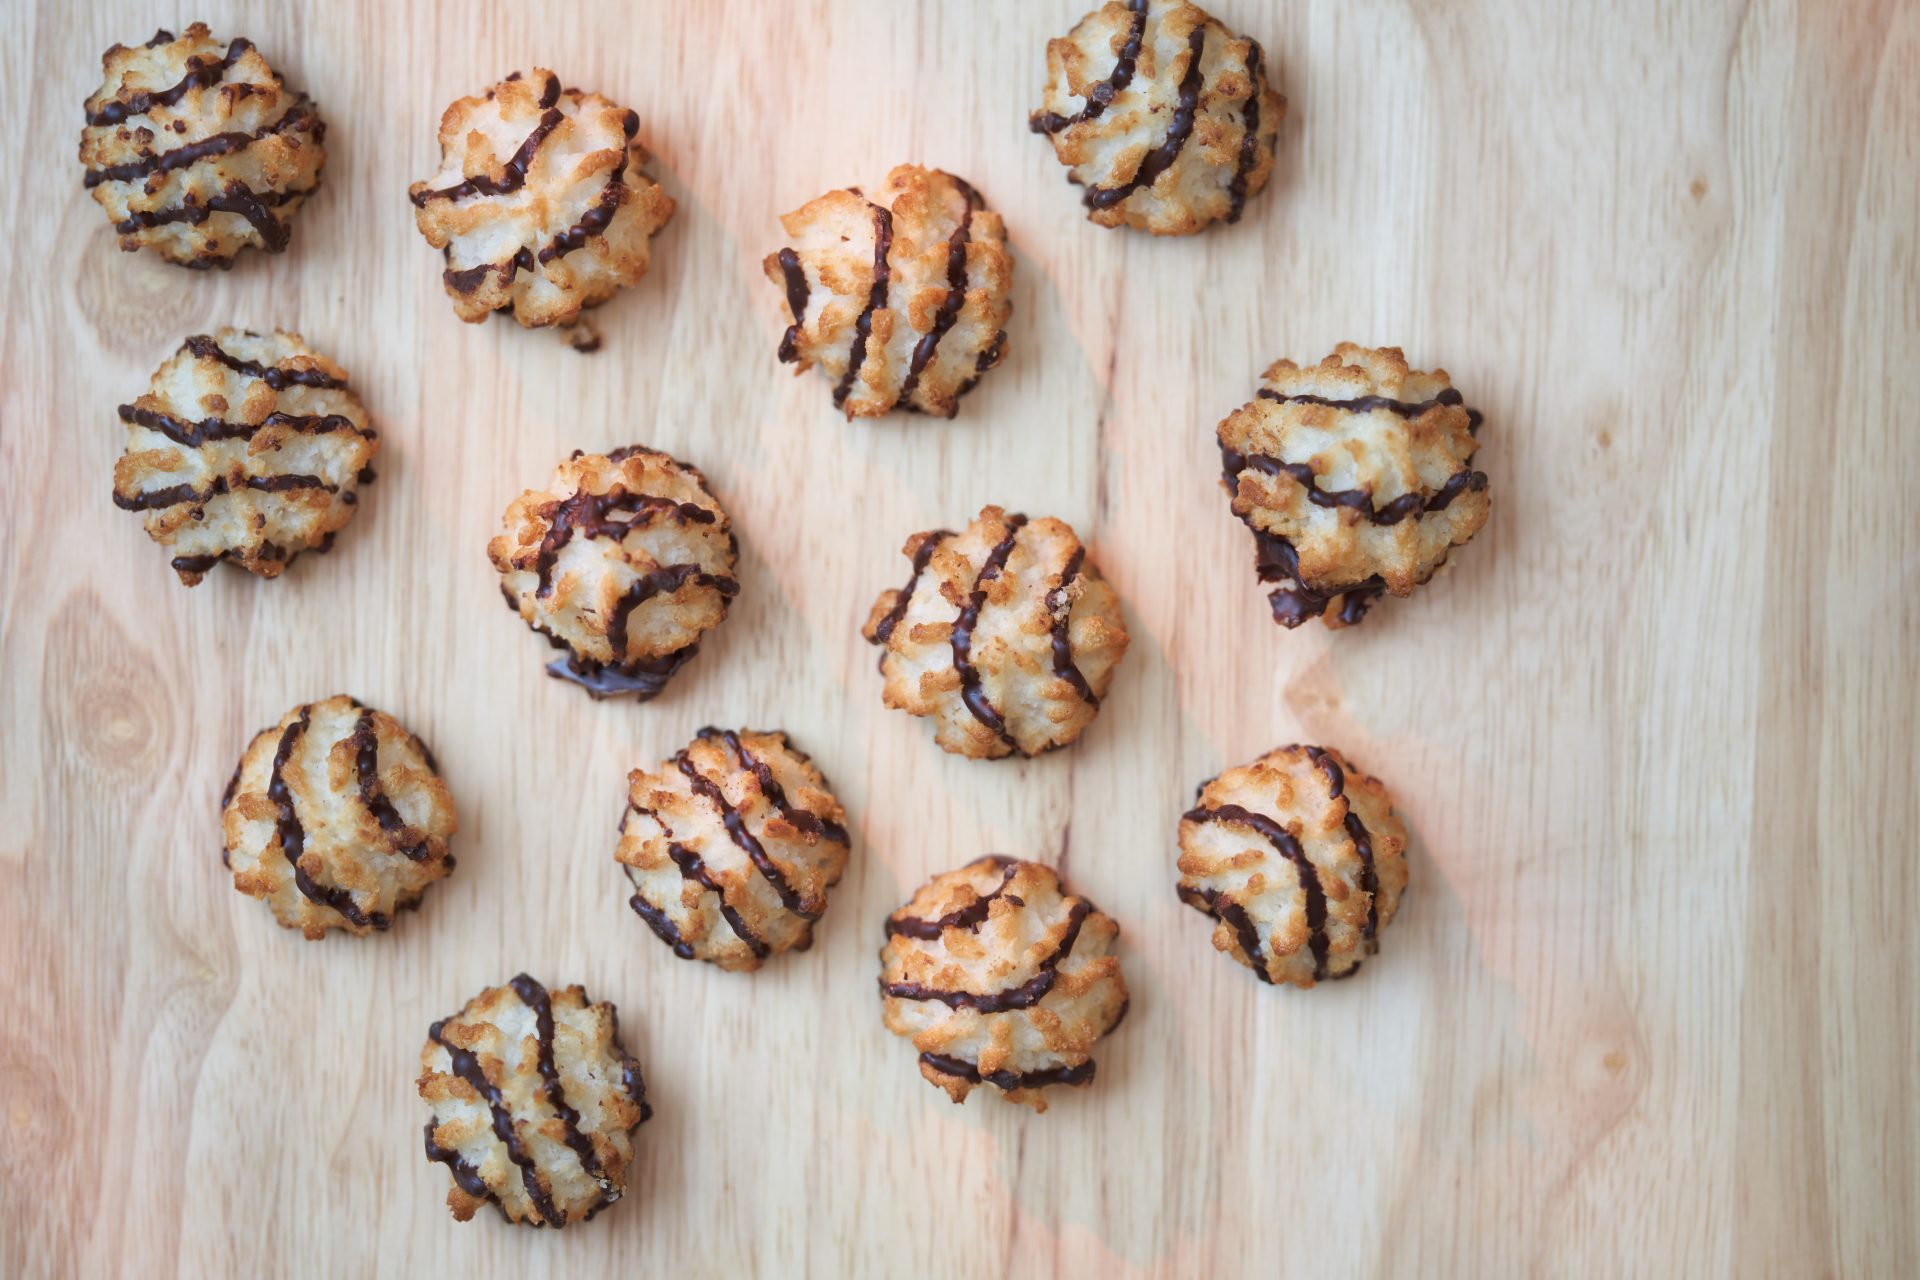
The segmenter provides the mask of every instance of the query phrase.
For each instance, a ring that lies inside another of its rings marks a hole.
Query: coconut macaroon
[[[1291,629],[1315,617],[1334,629],[1357,624],[1383,592],[1405,598],[1445,566],[1451,549],[1468,541],[1486,521],[1490,507],[1487,476],[1472,467],[1482,415],[1466,406],[1444,370],[1414,371],[1397,348],[1368,349],[1345,342],[1317,366],[1302,368],[1284,359],[1268,369],[1257,398],[1222,420],[1217,432],[1232,509],[1254,533],[1259,580],[1277,585],[1269,596],[1275,621]]]
[[[418,906],[428,887],[454,869],[448,843],[457,826],[452,799],[429,749],[394,718],[342,695],[293,708],[274,726],[255,736],[241,757],[222,799],[223,859],[239,892],[267,901],[280,925],[317,941],[333,928],[357,936],[388,928],[399,911]]]
[[[887,920],[880,983],[885,1025],[919,1049],[921,1075],[959,1104],[981,1083],[1040,1113],[1048,1108],[1042,1091],[1051,1085],[1086,1085],[1094,1076],[1093,1045],[1117,1026],[1128,1009],[1128,994],[1118,957],[1112,954],[1119,926],[1086,899],[1068,894],[1055,872],[1040,864],[994,854],[933,878]]]
[[[709,726],[673,758],[652,770],[633,770],[616,855],[635,890],[629,905],[681,959],[702,959],[728,970],[755,970],[771,955],[810,948],[813,924],[827,908],[827,891],[845,871],[850,843],[843,810],[820,771],[779,732],[725,731]]]
[[[194,586],[222,559],[264,578],[276,577],[305,550],[326,551],[356,510],[360,485],[370,482],[379,442],[362,401],[350,390],[344,370],[306,345],[298,334],[279,332],[263,335],[229,327],[213,335],[192,335],[154,374],[147,392],[117,411],[128,432],[125,452],[114,468],[114,504],[141,514],[149,536],[172,553],[172,566],[186,586]]]
[[[632,446],[605,455],[576,452],[558,467],[546,489],[525,491],[505,510],[505,531],[487,544],[508,606],[568,656],[547,666],[551,675],[578,683],[596,698],[631,694],[644,701],[658,695],[677,671],[696,654],[700,635],[723,620],[738,586],[733,576],[738,550],[729,520],[698,469],[646,447]]]
[[[1220,775],[1200,787],[1196,805],[1179,824],[1179,897],[1214,920],[1213,946],[1251,969],[1261,981],[1311,988],[1318,980],[1353,976],[1364,957],[1378,952],[1378,934],[1394,917],[1408,880],[1407,834],[1383,785],[1332,748],[1288,745]]]
[[[883,592],[872,607],[862,635],[880,647],[885,705],[936,720],[935,741],[945,750],[974,758],[1031,756],[1072,744],[1094,719],[1129,643],[1117,596],[1095,568],[1071,526],[1054,518],[1031,520],[990,505],[961,533],[939,530],[914,534],[902,548],[914,568],[904,588]]]
[[[454,1182],[446,1199],[455,1219],[467,1222],[484,1203],[493,1203],[507,1222],[559,1228],[589,1219],[624,1194],[634,1151],[633,1131],[651,1115],[640,1067],[622,1045],[616,1008],[608,1003],[591,1003],[579,984],[553,992],[523,973],[502,986],[484,989],[457,1014],[433,1024],[422,1052],[418,1091],[433,1113],[425,1128],[426,1159],[446,1165]]]
[[[562,87],[555,73],[537,67],[529,77],[516,72],[478,97],[461,98],[448,107],[438,129],[443,161],[436,175],[409,188],[420,232],[444,257],[443,283],[460,319],[477,324],[494,312],[509,311],[522,326],[572,325],[583,311],[609,300],[619,287],[637,284],[649,267],[650,239],[670,219],[676,204],[641,171],[649,155],[636,139],[638,116],[599,95]]]
[[[833,400],[850,418],[882,415],[896,408],[950,418],[957,414],[959,399],[1007,353],[1005,326],[1011,311],[1012,262],[1002,221],[966,181],[939,170],[902,164],[871,197],[856,187],[830,192],[780,219],[793,244],[764,259],[767,278],[783,287],[792,321],[780,343],[779,358],[803,372],[817,364],[833,384]]]
[[[1261,46],[1256,40],[1234,34],[1197,6],[1160,0],[1114,0],[1086,16],[1067,36],[1048,42],[1048,79],[1041,108],[1030,117],[1031,129],[1049,137],[1072,182],[1081,186],[1089,220],[1106,227],[1126,225],[1161,235],[1186,235],[1241,218],[1246,199],[1265,188],[1274,167],[1274,141],[1287,101],[1268,85]]]
[[[102,58],[103,82],[88,100],[79,151],[87,188],[113,224],[123,250],[151,249],[170,262],[191,268],[229,267],[239,251],[251,245],[276,254],[288,247],[290,222],[317,183],[324,160],[324,126],[312,101],[289,88],[248,40],[239,38],[224,44],[212,37],[206,24],[194,23],[178,38],[163,29],[142,47],[112,46]]]

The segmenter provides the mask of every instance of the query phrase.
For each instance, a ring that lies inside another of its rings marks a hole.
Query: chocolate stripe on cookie
[[[282,366],[269,367],[231,355],[211,335],[194,335],[184,341],[181,348],[197,358],[214,360],[234,372],[260,379],[277,392],[295,384],[316,389],[343,389],[348,386],[346,381],[314,368],[289,368]]]
[[[305,840],[305,830],[285,778],[285,770],[295,749],[311,722],[311,709],[303,707],[297,719],[283,733],[272,764],[267,794],[278,810],[276,827],[281,853],[293,874],[296,887],[310,901],[335,911],[354,926],[383,930],[390,926],[391,920],[381,912],[368,914],[359,909],[348,889],[317,884],[301,865]]]
[[[1070,627],[1072,602],[1068,597],[1068,588],[1078,576],[1084,562],[1085,550],[1083,546],[1076,546],[1063,569],[1057,584],[1046,596],[1046,607],[1052,616],[1051,633],[1052,664],[1055,675],[1069,684],[1090,706],[1098,708],[1100,701],[1073,660]]]
[[[344,415],[297,415],[274,412],[258,423],[236,422],[215,417],[191,422],[135,405],[119,405],[117,412],[122,421],[158,432],[179,445],[196,448],[215,441],[252,439],[257,433],[272,427],[307,435],[322,435],[342,431],[352,431],[370,439],[374,433],[359,427]]]
[[[489,1080],[480,1062],[474,1054],[447,1041],[443,1034],[447,1019],[433,1023],[429,1038],[448,1052],[452,1071],[472,1088],[489,1107],[493,1132],[504,1145],[509,1158],[520,1170],[523,1184],[530,1201],[543,1223],[563,1228],[565,1220],[551,1200],[536,1164],[522,1144],[507,1104],[499,1088]]]
[[[1204,82],[1202,63],[1205,40],[1205,28],[1197,25],[1189,37],[1189,62],[1179,87],[1179,96],[1167,136],[1161,145],[1143,158],[1133,178],[1120,186],[1108,188],[1088,187],[1083,196],[1083,204],[1092,209],[1105,209],[1122,202],[1139,190],[1151,187],[1163,173],[1173,165],[1192,133],[1200,92]]]
[[[559,553],[577,532],[590,539],[604,537],[620,542],[637,527],[648,527],[654,514],[667,514],[673,523],[715,524],[716,512],[691,502],[682,502],[656,495],[632,492],[618,483],[604,495],[580,491],[556,505],[532,566],[538,580],[536,596],[549,596],[553,585],[551,576]]]
[[[984,583],[999,576],[1014,548],[1019,530],[1027,523],[1024,515],[1016,514],[1006,518],[1007,531],[989,553],[976,577],[966,605],[953,625],[950,641],[954,665],[961,677],[963,701],[978,721],[994,732],[1016,752],[1020,746],[1009,732],[1003,718],[983,689],[980,673],[971,661],[972,634],[987,599]]]
[[[1069,909],[1065,932],[1058,946],[1040,961],[1035,976],[1016,986],[991,993],[978,993],[929,987],[912,982],[881,983],[882,995],[917,1001],[938,1001],[952,1008],[969,1008],[985,1014],[1027,1009],[1037,1005],[1053,988],[1058,978],[1058,965],[1069,957],[1092,907],[1085,899],[1074,899]]]
[[[1404,418],[1415,418],[1439,406],[1464,406],[1463,394],[1453,388],[1445,388],[1433,399],[1422,402],[1410,402],[1379,395],[1372,395],[1351,399],[1331,399],[1309,394],[1283,394],[1270,388],[1261,388],[1257,393],[1260,398],[1277,402],[1315,405],[1363,413],[1384,409]],[[1477,430],[1484,420],[1484,414],[1468,406],[1469,430]]]
[[[874,218],[875,238],[872,283],[867,304],[857,319],[847,369],[834,390],[833,397],[836,406],[843,406],[864,363],[874,313],[887,306],[890,277],[889,257],[893,234],[892,216],[890,210],[868,202]]]
[[[695,793],[714,806],[734,843],[743,851],[786,908],[807,921],[817,920],[825,909],[824,898],[808,899],[793,888],[782,871],[748,827],[743,817],[727,799],[721,788],[699,771],[683,749],[675,755],[674,762]]]
[[[1090,1059],[1076,1065],[1056,1067],[1024,1072],[1001,1070],[983,1073],[976,1064],[952,1057],[927,1052],[920,1055],[920,1062],[942,1074],[975,1083],[989,1083],[1007,1092],[1029,1088],[1037,1088],[1060,1084],[1079,1085],[1092,1081],[1095,1074],[1095,1063]]]
[[[704,738],[717,734],[733,752],[743,766],[753,773],[763,794],[781,813],[791,825],[804,834],[822,836],[829,841],[845,845],[850,843],[850,835],[843,825],[802,808],[792,805],[769,765],[749,752],[736,733],[732,731],[720,731],[710,727],[700,730],[698,736]],[[789,745],[788,749],[805,761],[806,756]]]
[[[395,850],[410,860],[418,862],[428,860],[429,852],[426,839],[412,830],[398,812],[382,788],[379,773],[376,713],[370,709],[362,709],[351,738],[355,748],[355,764],[359,797],[385,833],[394,839]],[[417,837],[408,845],[402,845],[401,841],[411,834]]]
[[[783,273],[787,302],[794,321],[783,335],[778,351],[778,359],[784,363],[798,361],[798,345],[810,295],[810,289],[803,265],[796,251],[790,247],[783,247],[776,256]]]
[[[554,1055],[555,1025],[549,994],[542,984],[524,972],[514,977],[509,984],[516,995],[536,1016],[537,1068],[542,1079],[544,1096],[561,1122],[564,1142],[577,1156],[584,1171],[600,1185],[602,1205],[617,1198],[590,1138],[580,1130],[580,1116],[567,1100]]]
[[[100,126],[118,124],[132,116],[146,114],[156,107],[172,107],[194,89],[214,85],[223,79],[228,70],[255,46],[246,38],[236,38],[231,43],[223,59],[199,53],[186,58],[188,70],[178,82],[162,90],[139,91],[127,98],[111,101],[86,115],[87,126]]]
[[[1318,747],[1306,747],[1305,752],[1324,772],[1328,780],[1330,798],[1343,801],[1346,811],[1343,818],[1343,825],[1362,863],[1359,886],[1368,896],[1369,906],[1367,919],[1361,934],[1371,945],[1376,936],[1378,924],[1379,888],[1370,832],[1356,810],[1350,797],[1345,796],[1345,775],[1340,765],[1329,753]],[[1368,950],[1378,950],[1373,945]]]
[[[1325,976],[1328,939],[1326,928],[1327,903],[1318,869],[1307,856],[1296,838],[1271,818],[1232,804],[1211,807],[1197,807],[1183,815],[1183,820],[1206,823],[1218,822],[1235,823],[1250,827],[1293,865],[1305,899],[1305,912],[1309,933],[1309,948],[1314,960],[1313,976],[1317,979]],[[1224,894],[1217,894],[1209,904],[1214,913],[1226,919],[1224,903],[1238,913],[1246,925],[1230,920],[1241,937],[1243,950],[1252,929],[1243,909]],[[1264,977],[1264,960],[1256,933],[1247,957]]]
[[[931,920],[896,914],[886,921],[885,930],[887,937],[901,936],[936,942],[948,928],[958,928],[973,932],[989,917],[993,902],[1004,896],[1020,867],[1018,860],[999,855],[992,855],[982,861],[1004,869],[1003,879],[998,887],[968,905]]]
[[[679,869],[683,877],[714,893],[719,902],[719,912],[732,930],[757,959],[765,959],[770,953],[770,948],[745,922],[735,909],[727,902],[724,887],[715,879],[698,854],[671,839],[671,831],[657,814],[650,814],[669,836],[669,857]]]
[[[685,941],[672,921],[661,909],[655,906],[638,892],[639,882],[633,868],[627,867],[627,875],[637,892],[628,900],[630,906],[662,941],[666,942],[678,958],[690,960],[695,958],[695,951],[691,944]]]
[[[621,158],[610,174],[600,196],[579,220],[538,252],[538,262],[544,264],[564,256],[586,245],[593,237],[604,233],[621,206],[628,199],[624,179],[632,152],[624,151]]]
[[[911,602],[919,581],[931,558],[943,542],[955,535],[950,530],[934,530],[923,537],[912,558],[912,573],[907,583],[896,595],[893,604],[875,627],[869,642],[884,648],[888,645],[892,634],[904,616]],[[886,655],[883,651],[881,658],[883,668]]]
[[[1242,112],[1243,135],[1237,159],[1235,172],[1229,186],[1230,208],[1226,221],[1232,225],[1242,217],[1250,173],[1256,164],[1258,153],[1258,132],[1260,124],[1260,73],[1264,52],[1258,40],[1248,39],[1249,49],[1244,68],[1249,81],[1249,95]]]
[[[272,136],[311,127],[317,138],[323,127],[311,110],[309,101],[303,96],[278,121],[251,132],[226,132],[137,160],[100,169],[87,169],[83,185],[89,189],[107,182],[128,182],[185,168],[201,160],[239,151]]]
[[[519,190],[526,182],[529,168],[542,144],[566,117],[555,107],[560,93],[559,81],[550,75],[540,103],[544,114],[503,167],[499,180],[486,175],[477,175],[445,189],[420,191],[409,196],[415,207],[423,207],[430,201],[438,199],[460,200],[473,195],[507,195]]]
[[[1083,109],[1071,117],[1049,112],[1042,113],[1030,118],[1030,129],[1035,133],[1055,134],[1084,121],[1097,119],[1119,94],[1127,88],[1136,73],[1137,61],[1146,27],[1148,0],[1128,0],[1132,16],[1128,35],[1117,57],[1114,69],[1104,81],[1094,86]]]
[[[948,243],[947,267],[948,289],[934,317],[929,331],[919,339],[912,352],[908,374],[899,393],[899,401],[909,402],[924,370],[934,360],[940,343],[956,321],[965,301],[967,280],[968,252],[974,208],[971,199]],[[972,188],[965,187],[962,193],[972,197]]]

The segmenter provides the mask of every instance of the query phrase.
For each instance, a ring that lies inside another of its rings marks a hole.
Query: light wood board
[[[1920,1268],[1920,769],[1920,410],[1920,5],[1899,1],[1217,0],[1222,19],[1261,38],[1290,105],[1275,183],[1238,226],[1179,243],[1093,228],[1026,114],[1038,101],[1045,39],[1070,27],[1083,0],[196,5],[6,0],[0,25],[0,296],[0,951],[10,995],[0,1029],[0,1274],[600,1274],[712,1276],[1914,1275]],[[1317,358],[1342,339],[1401,345],[1420,366],[1444,365],[1485,413],[1493,519],[1442,580],[1342,635],[1275,628],[1217,481],[1212,429],[1275,357]],[[536,63],[633,106],[678,209],[644,283],[598,313],[606,348],[583,358],[549,335],[455,321],[406,201],[447,101]],[[381,477],[335,550],[268,584],[224,568],[190,592],[109,494],[124,402],[184,335],[230,323],[294,327],[346,365],[384,433]],[[911,531],[961,521],[988,501],[1073,522],[1125,599],[1134,642],[1105,711],[1077,748],[1028,763],[974,764],[937,751],[923,722],[886,710],[859,624]],[[781,295],[759,275],[783,210],[912,158],[968,176],[1006,216],[1018,258],[1011,354],[953,421],[838,421],[824,381],[776,365]],[[881,919],[925,877],[991,849],[1043,857],[1120,919],[1134,1013],[1100,1051],[1098,1081],[1037,1117],[984,1095],[952,1108],[881,1025],[873,986]],[[506,502],[569,450],[643,441],[704,467],[741,531],[743,593],[732,616],[659,702],[595,704],[540,671],[549,651],[502,607],[483,549]],[[198,18],[252,39],[324,109],[329,162],[287,254],[203,277],[117,250],[73,156],[102,49]],[[656,1102],[628,1202],[564,1235],[448,1218],[446,1172],[421,1157],[417,1057],[429,1021],[520,969],[616,1001]],[[611,853],[623,775],[711,723],[785,727],[821,761],[852,815],[856,853],[812,950],[745,977],[675,960],[632,915]],[[459,804],[458,872],[384,937],[306,944],[228,886],[218,859],[217,795],[247,737],[294,704],[341,690],[396,713],[436,747]],[[1411,897],[1364,975],[1308,993],[1267,989],[1208,947],[1208,925],[1173,896],[1173,826],[1197,783],[1280,742],[1333,742],[1388,781],[1416,836]]]

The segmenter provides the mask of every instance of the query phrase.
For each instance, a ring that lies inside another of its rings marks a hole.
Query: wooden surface
[[[11,998],[0,1032],[0,1274],[1347,1275],[1901,1276],[1920,1271],[1920,742],[1920,282],[1920,4],[1218,0],[1221,18],[1260,37],[1290,101],[1276,181],[1239,226],[1180,243],[1092,228],[1025,114],[1038,100],[1045,39],[1070,27],[1083,1],[915,3],[196,6],[4,4],[0,345],[0,948]],[[1217,483],[1212,431],[1274,357],[1316,358],[1349,337],[1446,367],[1486,415],[1492,522],[1434,587],[1341,635],[1274,627]],[[406,203],[446,101],[537,62],[635,107],[678,210],[644,283],[598,313],[606,349],[582,358],[549,335],[455,321]],[[267,584],[223,568],[190,593],[108,492],[124,435],[113,414],[184,335],[228,323],[295,327],[346,365],[384,433],[381,478],[335,551]],[[875,593],[903,578],[902,538],[996,502],[1073,522],[1125,599],[1134,642],[1106,709],[1079,747],[1028,763],[974,764],[938,752],[924,723],[886,710],[859,623]],[[836,420],[824,380],[778,368],[779,292],[759,276],[782,210],[910,158],[967,175],[1006,216],[1018,258],[1012,353],[951,422]],[[927,875],[992,849],[1043,857],[1120,919],[1134,1014],[1100,1050],[1098,1081],[1037,1117],[985,1096],[952,1108],[881,1025],[873,986],[881,918]],[[741,530],[743,593],[733,615],[658,703],[597,705],[540,672],[548,649],[502,608],[483,549],[506,502],[570,448],[654,444],[705,468]],[[102,49],[196,17],[253,40],[324,108],[329,164],[286,255],[204,277],[117,252],[73,156]],[[428,1022],[519,969],[617,1001],[656,1101],[629,1202],[563,1236],[448,1218],[446,1172],[423,1161],[414,1076]],[[853,816],[855,856],[811,951],[745,977],[675,960],[630,913],[612,850],[623,775],[711,722],[785,727],[821,761]],[[340,690],[396,713],[437,748],[460,808],[459,871],[385,937],[306,944],[228,886],[218,859],[217,794],[247,736],[294,704]],[[1196,783],[1279,742],[1334,742],[1388,781],[1416,836],[1411,898],[1362,978],[1307,993],[1264,988],[1208,947],[1208,926],[1173,896],[1173,825]]]

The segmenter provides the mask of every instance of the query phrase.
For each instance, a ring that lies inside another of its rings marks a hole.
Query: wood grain
[[[1920,648],[1920,236],[1920,3],[1218,0],[1221,18],[1262,38],[1290,105],[1276,182],[1239,227],[1179,243],[1092,228],[1024,114],[1037,100],[1044,46],[1083,2],[200,5],[217,34],[245,33],[320,101],[330,125],[325,188],[299,217],[291,253],[204,278],[117,251],[72,158],[102,49],[192,17],[120,0],[0,6],[5,310],[0,315],[0,948],[13,997],[0,1037],[0,1274],[1360,1275],[1911,1275],[1920,1270]],[[1279,355],[1313,359],[1349,337],[1446,367],[1486,414],[1493,520],[1441,582],[1340,636],[1274,628],[1215,480],[1211,429]],[[405,204],[446,101],[536,62],[636,107],[678,211],[644,284],[598,314],[606,349],[584,359],[547,335],[455,322]],[[109,493],[122,402],[183,335],[229,323],[295,327],[347,366],[384,432],[383,475],[336,551],[267,584],[224,569],[188,593]],[[912,531],[961,520],[988,501],[1072,521],[1125,598],[1135,641],[1102,717],[1074,751],[992,767],[944,756],[919,721],[885,711],[858,624]],[[825,383],[775,366],[780,294],[758,275],[780,211],[909,158],[967,175],[1006,216],[1019,261],[1011,356],[951,422],[836,420]],[[1101,1051],[1099,1080],[1038,1118],[985,1097],[951,1108],[881,1026],[872,986],[881,917],[927,875],[990,849],[1045,857],[1120,919],[1134,1014]],[[743,594],[733,617],[658,703],[596,705],[540,673],[546,649],[502,608],[482,550],[506,502],[572,447],[659,445],[707,470],[741,530]],[[420,1156],[417,1052],[430,1020],[519,969],[617,1001],[656,1096],[632,1201],[563,1236],[448,1219],[445,1174]],[[711,722],[785,727],[822,762],[854,817],[856,853],[812,951],[747,978],[677,961],[629,914],[611,848],[623,774]],[[1417,837],[1410,901],[1363,978],[1305,993],[1264,989],[1219,956],[1172,890],[1172,829],[1196,782],[1294,739],[1334,742],[1389,781]],[[438,749],[460,807],[459,872],[387,936],[305,944],[224,883],[215,798],[247,736],[297,702],[341,690],[397,713]]]

